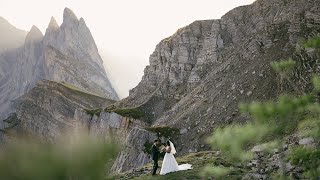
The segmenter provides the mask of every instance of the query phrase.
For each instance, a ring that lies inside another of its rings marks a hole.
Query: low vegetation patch
[[[8,124],[8,126],[4,128],[0,128],[0,131],[7,134],[10,134],[10,130],[16,126],[20,124],[21,120],[17,117],[16,113],[12,114],[6,119],[2,121]]]
[[[96,94],[86,91],[75,86],[71,84],[63,82],[64,83],[58,83],[60,84],[72,91],[75,92],[81,96],[93,96],[105,99],[105,98]]]
[[[264,148],[260,150],[267,156],[271,157],[274,150],[277,150],[277,161],[279,164],[274,168],[263,168],[258,173],[265,175],[268,179],[271,175],[276,179],[319,179],[320,175],[320,150],[320,123],[319,119],[320,115],[320,103],[319,99],[320,89],[320,77],[318,73],[310,80],[313,85],[313,89],[309,87],[304,89],[300,89],[301,84],[293,74],[293,68],[305,68],[306,64],[300,64],[300,67],[296,67],[297,63],[291,59],[274,62],[271,64],[274,70],[279,74],[281,79],[287,82],[290,88],[295,91],[290,94],[279,96],[276,101],[258,102],[254,102],[250,104],[240,104],[241,111],[252,117],[251,121],[242,125],[233,125],[215,129],[213,136],[207,140],[213,147],[218,148],[222,153],[226,155],[228,161],[233,162],[248,163],[254,161],[255,156],[254,152],[245,148],[253,144],[263,144]],[[217,177],[226,177],[232,170],[228,165],[220,164],[214,164],[214,167],[208,168],[207,172]],[[313,49],[316,57],[320,56],[320,36],[315,39],[310,40],[303,46]],[[291,148],[288,148],[289,144],[287,140],[287,135],[296,135],[300,138],[307,138],[313,141],[304,144],[296,142]],[[288,169],[286,165],[288,163],[299,167],[299,171],[293,171],[295,168]],[[319,65],[315,64],[311,67],[316,69]],[[252,168],[251,173],[254,172]],[[265,171],[266,169],[270,172]]]
[[[144,145],[144,153],[151,155],[151,148],[153,144],[149,142],[146,142]]]
[[[6,180],[69,180],[73,179],[82,180],[102,180],[106,178],[106,169],[109,169],[112,165],[112,160],[118,155],[118,148],[116,144],[112,142],[108,142],[100,141],[95,138],[89,137],[86,135],[78,135],[74,137],[64,137],[65,141],[60,141],[55,144],[48,144],[40,141],[21,139],[6,144],[6,148],[0,149],[0,173],[1,179]]]
[[[105,111],[110,113],[113,112],[118,114],[124,117],[127,117],[135,119],[139,119],[143,117],[144,117],[144,113],[140,111],[140,110],[136,108],[128,109],[107,109],[109,108],[105,109]]]
[[[99,117],[102,111],[101,107],[100,109],[83,109],[87,112],[86,113],[92,116],[96,115],[97,116]]]
[[[179,180],[181,179],[186,180],[197,180],[208,179],[212,178],[204,175],[203,171],[208,164],[223,164],[234,165],[235,171],[225,179],[241,179],[243,172],[238,169],[236,165],[229,163],[231,162],[226,162],[225,158],[221,156],[219,152],[213,151],[202,151],[204,152],[191,153],[185,156],[175,158],[179,164],[183,164],[187,163],[192,164],[193,170],[182,171],[166,174],[168,175],[162,175],[152,176],[150,173],[152,169],[152,164],[149,164],[141,168],[136,169],[119,175],[112,179],[123,180],[127,179],[140,180]],[[162,166],[162,161],[159,161],[159,165]],[[160,171],[161,167],[157,170]]]
[[[158,137],[172,138],[173,137],[179,133],[179,129],[173,127],[165,126],[155,126],[157,127],[152,127],[144,128],[147,130],[151,132],[152,132],[156,133]]]

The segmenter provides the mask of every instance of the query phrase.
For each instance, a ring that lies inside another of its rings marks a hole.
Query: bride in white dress
[[[178,164],[174,156],[174,155],[176,152],[175,148],[172,142],[171,141],[167,141],[167,145],[165,149],[164,150],[166,153],[164,157],[160,173],[160,175],[164,175],[168,173],[173,172],[184,170],[187,170],[192,169],[191,164],[186,164],[178,165]]]

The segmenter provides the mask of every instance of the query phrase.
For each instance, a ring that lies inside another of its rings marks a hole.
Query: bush
[[[316,179],[320,174],[320,151],[319,149],[309,148],[300,146],[294,149],[293,149],[289,155],[288,160],[292,162],[295,165],[299,165],[297,166],[303,167],[303,171],[305,172],[305,176],[308,177]]]
[[[33,141],[21,140],[15,142],[8,145],[0,151],[0,175],[1,179],[14,180],[66,180],[75,179],[80,180],[103,179],[107,176],[107,171],[110,167],[113,159],[117,154],[117,146],[111,142],[106,144],[98,140],[83,136],[80,136],[75,139],[61,143],[53,144],[47,144]]]
[[[173,137],[179,133],[179,129],[173,127],[165,126],[154,126],[156,127],[152,127],[144,128],[147,130],[151,132],[152,132],[156,133],[158,137],[172,138]]]
[[[92,116],[96,115],[97,116],[99,117],[102,111],[102,109],[83,109],[87,112],[86,113]]]
[[[105,111],[109,112],[113,112],[118,114],[124,117],[130,117],[128,118],[138,119],[144,117],[144,113],[140,111],[140,110],[136,108],[131,108],[133,109],[114,109],[110,110],[106,109]]]
[[[281,95],[276,102],[257,102],[250,104],[241,104],[240,109],[244,112],[249,114],[253,117],[252,121],[244,125],[234,125],[216,129],[213,136],[207,140],[213,147],[218,148],[226,155],[228,159],[238,162],[247,162],[253,158],[252,152],[247,150],[255,144],[263,144],[266,152],[277,147],[279,154],[280,167],[277,178],[286,179],[285,172],[284,161],[290,161],[294,164],[303,168],[305,177],[313,179],[317,179],[320,175],[320,152],[319,148],[320,126],[320,106],[319,102],[320,82],[320,78],[316,76],[312,80],[314,89],[313,92],[305,93],[299,96]],[[283,149],[286,136],[298,132],[303,137],[310,137],[315,140],[314,147],[310,148],[299,146],[291,152],[289,156],[286,156]],[[294,60],[276,62],[272,63],[272,67],[280,74],[281,78],[286,79],[290,84],[297,94],[300,94],[296,85],[288,76],[289,72],[295,64]],[[228,167],[216,166],[210,167],[205,171],[219,177],[225,176],[231,172]],[[319,53],[320,36],[315,39],[309,40],[304,46],[310,48],[315,48],[317,53]]]

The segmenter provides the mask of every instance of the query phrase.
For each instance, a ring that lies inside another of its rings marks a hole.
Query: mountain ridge
[[[44,36],[36,26],[33,26],[28,34],[26,35],[25,44],[21,47],[11,51],[3,53],[0,57],[0,63],[10,62],[11,64],[6,71],[0,81],[0,100],[1,104],[0,113],[0,117],[4,118],[14,111],[10,106],[11,101],[26,93],[36,85],[37,81],[44,79],[52,80],[60,82],[67,82],[86,90],[111,99],[118,99],[118,96],[114,90],[107,76],[104,68],[102,64],[103,63],[93,38],[89,29],[85,24],[84,20],[78,20],[74,14],[70,9],[65,8],[64,13],[64,21],[60,27],[52,17]],[[15,91],[11,91],[8,89],[15,89]],[[12,73],[14,76],[7,76]]]
[[[0,28],[2,31],[0,35],[1,42],[0,43],[0,54],[5,51],[17,48],[23,45],[25,38],[25,37],[28,32],[17,28],[4,18],[0,16]]]

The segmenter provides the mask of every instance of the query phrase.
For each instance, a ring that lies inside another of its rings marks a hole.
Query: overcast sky
[[[29,30],[34,25],[38,26],[44,33],[52,15],[54,16],[59,24],[62,24],[63,8],[68,7],[74,11],[78,18],[83,17],[91,31],[98,47],[109,76],[121,98],[127,96],[130,89],[136,86],[141,79],[144,67],[149,64],[148,59],[157,44],[163,39],[171,35],[178,29],[191,23],[196,20],[213,19],[217,19],[230,10],[238,6],[252,3],[255,0],[169,0],[0,0],[0,15],[6,19],[12,24],[20,29]]]

